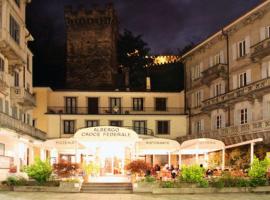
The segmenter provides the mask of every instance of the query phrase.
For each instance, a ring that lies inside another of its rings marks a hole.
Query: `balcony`
[[[0,113],[0,127],[3,128],[7,128],[15,131],[21,134],[29,135],[30,136],[41,140],[45,140],[46,138],[46,133],[27,124],[26,124],[19,120],[13,118],[8,115],[4,114],[5,113]]]
[[[6,73],[5,73],[1,71],[0,74],[0,92],[6,95],[8,94],[7,88],[8,89],[7,77]]]
[[[219,63],[207,69],[202,72],[202,76],[203,76],[201,80],[203,84],[210,85],[211,82],[216,79],[220,77],[225,78],[227,77],[227,72],[228,72],[227,68],[227,64]]]
[[[10,35],[8,31],[5,29],[0,29],[0,49],[1,53],[5,55],[8,58],[10,66],[11,65],[21,65],[24,63],[26,63],[26,51],[17,43],[15,41]]]
[[[48,107],[47,109],[47,113],[45,114],[55,114],[76,115],[183,115],[185,114],[184,109],[185,108],[167,108],[166,110],[162,111],[157,111],[155,108],[151,107],[144,108],[143,110],[139,111],[133,110],[133,108],[131,107],[112,108],[108,107],[99,107],[94,110],[94,111],[89,109],[86,107],[67,108],[65,107]]]
[[[227,145],[229,145],[246,141],[258,138],[263,138],[265,142],[266,141],[270,141],[270,119],[266,120],[255,121],[247,124],[242,125],[232,126],[216,130],[207,131],[202,133],[197,134],[193,134],[177,138],[178,141],[181,142],[192,139],[205,137],[203,138],[210,138],[214,139],[221,140]]]
[[[251,47],[251,58],[253,61],[257,61],[269,55],[270,55],[270,38],[266,38],[266,39],[252,46]]]
[[[253,101],[255,96],[258,97],[262,96],[266,90],[269,90],[270,84],[270,77],[268,77],[268,78],[254,82],[244,87],[236,89],[232,91],[203,101],[203,105],[202,108],[204,111],[208,111],[226,106],[226,103],[234,103],[239,102],[245,100],[251,100]]]
[[[24,88],[20,87],[11,87],[11,100],[14,101],[19,104],[25,107],[27,107],[31,108],[35,106],[36,105],[36,101],[35,96],[28,91]]]

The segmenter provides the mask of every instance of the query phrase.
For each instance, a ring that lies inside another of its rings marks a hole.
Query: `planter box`
[[[58,187],[40,186],[16,186],[14,187],[14,191],[21,192],[57,192],[62,193],[60,192],[67,193],[76,193],[80,192],[81,187],[81,183],[64,182],[60,182],[60,186]]]
[[[270,186],[263,186],[261,187],[257,187],[253,188],[249,187],[235,187],[217,188],[174,188],[153,188],[152,193],[155,194],[200,194],[219,193],[241,193],[252,192],[256,193],[263,192],[267,193],[270,192]]]
[[[152,192],[154,188],[158,188],[159,187],[159,183],[158,182],[156,183],[139,182],[138,182],[137,183],[133,183],[132,185],[134,194],[135,193],[152,193]]]

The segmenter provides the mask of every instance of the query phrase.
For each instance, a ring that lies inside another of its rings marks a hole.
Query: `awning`
[[[225,146],[223,142],[218,140],[206,138],[197,138],[199,139],[194,139],[183,142],[180,147],[180,153],[184,155],[185,154],[202,154],[215,151],[221,150],[225,148]]]
[[[180,147],[180,145],[177,141],[168,139],[158,138],[155,138],[151,139],[145,139],[139,142],[138,141],[137,150],[137,154],[140,155],[165,155],[177,153]]]

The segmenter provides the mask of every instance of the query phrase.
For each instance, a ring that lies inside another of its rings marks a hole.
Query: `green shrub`
[[[219,178],[217,179],[212,179],[211,182],[211,186],[217,188],[223,188],[225,185],[225,183],[223,179]]]
[[[4,182],[3,180],[3,184],[5,184],[9,186],[15,186],[26,185],[27,180],[25,178],[17,176],[12,176],[8,177]]]
[[[64,179],[63,182],[76,183],[80,183],[81,182],[80,179],[76,178],[66,178],[68,179]]]
[[[212,179],[211,182],[211,186],[214,187],[218,188],[229,187],[249,187],[250,185],[250,180],[248,179],[243,178],[239,177],[235,177],[231,176],[231,174],[227,172],[224,172],[220,178]]]
[[[164,188],[174,188],[175,187],[175,183],[171,181],[162,181],[161,183],[161,187]]]
[[[182,168],[181,175],[180,179],[183,181],[190,183],[200,183],[204,178],[204,176],[205,172],[203,168],[197,165],[193,165],[188,167],[184,166]]]
[[[250,181],[250,186],[252,187],[261,186],[265,186],[267,183],[267,179],[265,178],[260,177],[262,178],[251,178]]]
[[[35,163],[27,167],[26,167],[25,171],[28,175],[30,177],[37,181],[40,184],[45,183],[50,177],[52,173],[52,168],[49,162],[47,161],[43,161],[38,158],[36,158],[35,161]]]
[[[248,175],[252,178],[250,179],[255,178],[265,178],[266,176],[267,171],[269,166],[270,166],[270,162],[269,158],[265,157],[265,159],[260,161],[257,157],[255,157],[251,166],[249,170]]]
[[[156,180],[156,178],[152,176],[146,176],[144,180],[144,182],[151,183],[155,182]]]
[[[209,182],[205,179],[201,179],[203,180],[200,180],[198,184],[199,184],[199,187],[205,188],[209,187]]]

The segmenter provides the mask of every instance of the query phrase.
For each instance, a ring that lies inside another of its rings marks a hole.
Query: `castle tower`
[[[113,89],[115,85],[114,77],[117,72],[117,67],[116,48],[118,32],[118,22],[115,10],[112,4],[108,4],[106,7],[101,9],[95,6],[92,10],[88,10],[80,6],[77,10],[73,10],[71,6],[65,7],[65,19],[67,32],[66,47],[66,67],[67,71],[66,78],[66,84],[69,89],[96,90]]]

